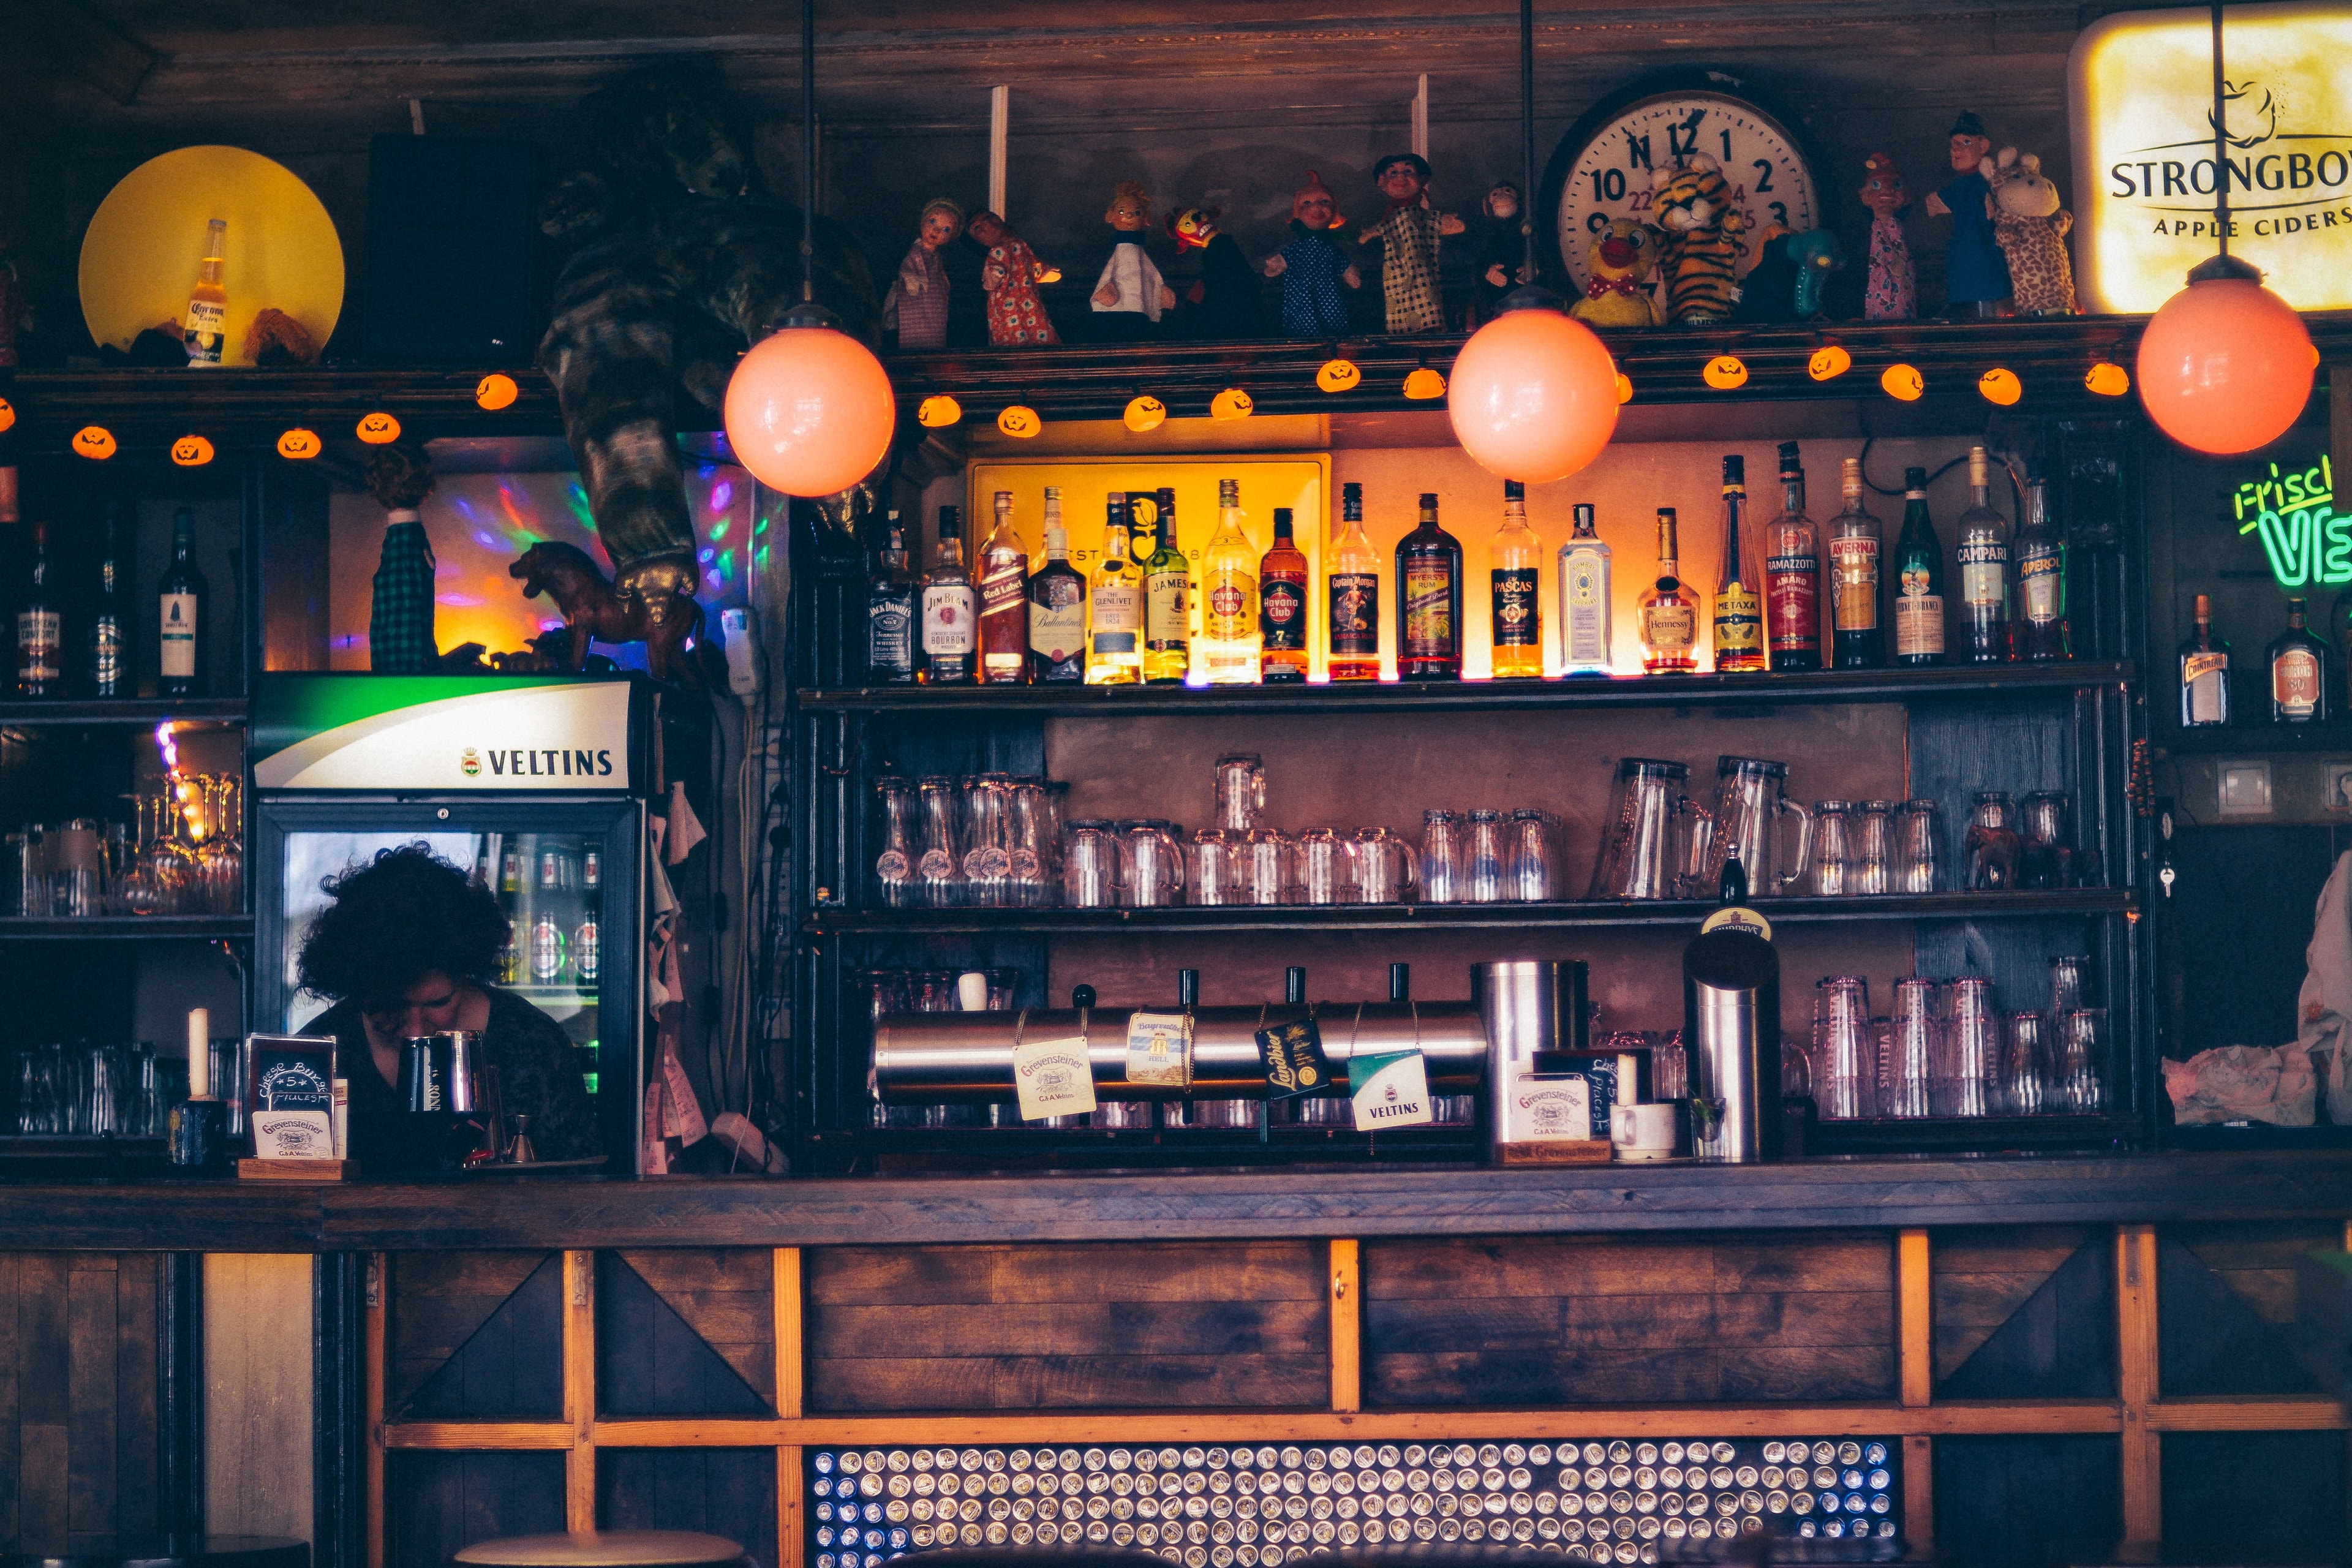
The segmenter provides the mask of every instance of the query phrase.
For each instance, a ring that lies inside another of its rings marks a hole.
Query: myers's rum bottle
[[[1396,552],[1396,574],[1401,607],[1398,648],[1398,672],[1403,679],[1459,679],[1462,659],[1463,554],[1459,542],[1438,524],[1438,496],[1425,492],[1420,495],[1418,526],[1400,542]]]
[[[1741,526],[1745,503],[1744,457],[1733,453],[1723,458],[1723,498],[1722,559],[1713,613],[1714,667],[1718,673],[1764,673],[1769,668],[1764,634],[1762,598],[1749,577],[1742,554]]]
[[[1013,523],[1012,492],[999,491],[994,496],[994,526],[979,553],[981,677],[984,684],[1026,684],[1029,679],[1030,653],[1028,631],[1028,559]]]
[[[1519,480],[1504,481],[1504,520],[1489,544],[1491,588],[1491,675],[1496,679],[1539,679],[1543,674],[1543,645],[1539,571],[1543,552],[1540,540],[1527,521],[1523,485]]]

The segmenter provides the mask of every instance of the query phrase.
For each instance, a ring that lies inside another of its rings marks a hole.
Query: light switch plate
[[[2224,817],[2267,816],[2273,814],[2273,787],[2271,764],[2266,761],[2222,762],[2218,768],[2219,814]]]
[[[2323,797],[2326,809],[2333,813],[2352,813],[2352,763],[2330,761],[2325,763],[2325,786]]]

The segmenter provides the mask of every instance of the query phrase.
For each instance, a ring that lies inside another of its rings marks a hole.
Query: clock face
[[[1587,256],[1593,236],[1619,216],[1654,225],[1654,189],[1672,174],[1678,160],[1697,153],[1713,158],[1730,184],[1748,221],[1748,254],[1739,269],[1746,272],[1764,225],[1775,222],[1792,233],[1804,233],[1820,226],[1812,174],[1793,138],[1772,118],[1753,105],[1719,92],[1666,91],[1637,100],[1614,116],[1575,155],[1559,195],[1557,239],[1562,260],[1580,293],[1589,279]]]

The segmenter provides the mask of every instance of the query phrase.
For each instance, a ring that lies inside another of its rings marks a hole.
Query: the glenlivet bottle
[[[190,508],[176,510],[173,526],[173,556],[159,584],[158,691],[165,698],[188,698],[205,694],[206,585],[194,561],[194,513]]]

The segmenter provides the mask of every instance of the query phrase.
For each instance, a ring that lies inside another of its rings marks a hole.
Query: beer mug
[[[1403,901],[1414,887],[1414,852],[1412,847],[1381,826],[1363,830],[1355,836],[1353,863],[1357,897],[1353,901],[1369,904],[1384,904]]]
[[[1063,898],[1066,907],[1077,909],[1102,909],[1113,907],[1119,902],[1119,849],[1109,822],[1099,819],[1079,819],[1070,824],[1062,855]]]
[[[1188,851],[1189,902],[1202,906],[1223,906],[1247,902],[1245,846],[1236,842],[1236,836],[1223,827],[1207,827],[1195,832]]]
[[[1244,862],[1244,901],[1255,905],[1279,905],[1297,901],[1298,891],[1296,868],[1296,846],[1288,837],[1272,828],[1261,827],[1250,831],[1241,851]]]
[[[1261,758],[1255,754],[1237,753],[1218,757],[1214,765],[1214,825],[1238,837],[1257,826],[1265,806],[1265,771]]]
[[[1419,880],[1423,902],[1449,903],[1462,901],[1464,895],[1461,880],[1463,849],[1461,826],[1456,812],[1434,808],[1423,812],[1423,837],[1419,865]]]
[[[1126,901],[1133,907],[1168,907],[1182,904],[1185,880],[1184,856],[1177,836],[1169,825],[1156,821],[1136,822],[1122,837]]]
[[[1310,905],[1330,905],[1360,901],[1354,871],[1355,842],[1334,828],[1318,827],[1302,834],[1298,841],[1298,879],[1304,902]]]
[[[1617,763],[1612,806],[1588,896],[1594,900],[1661,900],[1677,897],[1691,879],[1697,826],[1707,816],[1685,795],[1689,769],[1677,761],[1628,757]]]

